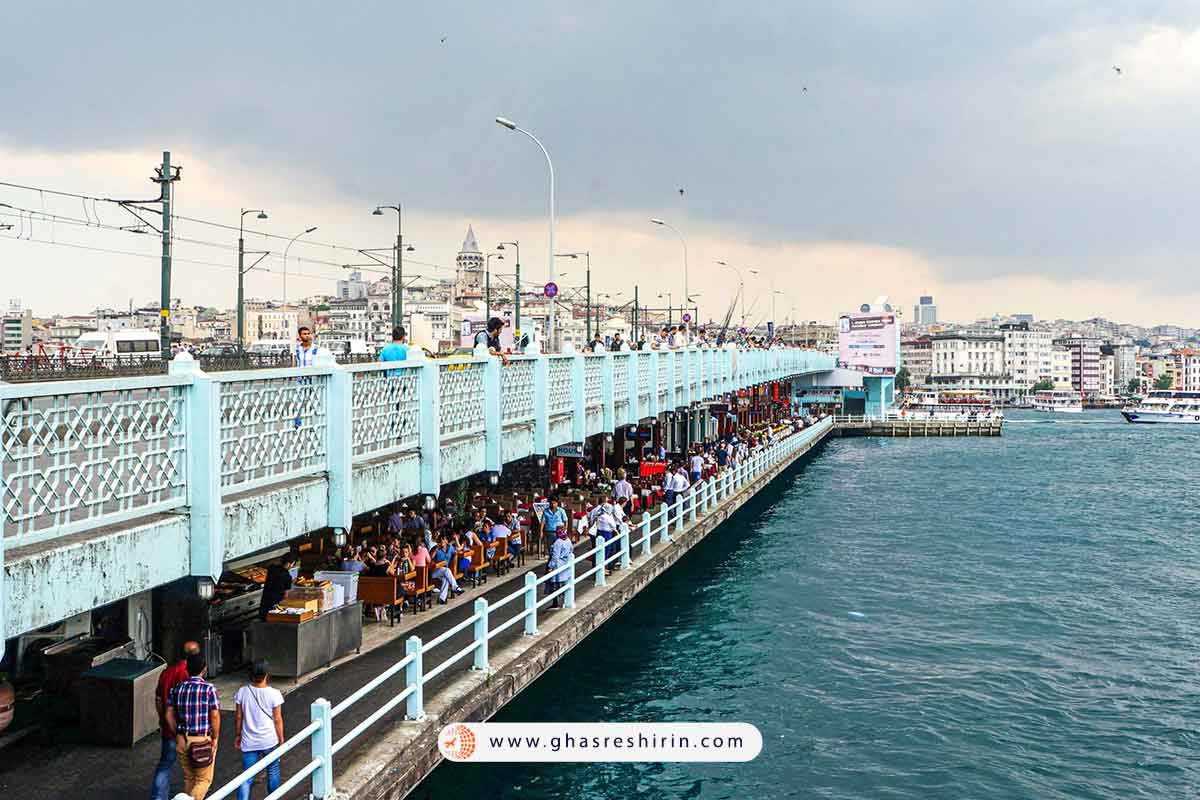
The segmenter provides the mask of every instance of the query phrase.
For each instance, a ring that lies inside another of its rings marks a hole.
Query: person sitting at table
[[[345,556],[340,565],[341,571],[360,573],[366,572],[367,566],[363,557],[363,549],[360,544]]]
[[[463,593],[452,573],[448,567],[453,557],[453,551],[449,547],[444,536],[442,536],[432,556],[426,555],[433,560],[429,575],[430,581],[438,581],[440,585],[438,604],[445,605],[450,592],[457,596]],[[423,548],[423,544],[421,550],[418,550],[417,558]]]
[[[490,519],[485,519],[481,530],[479,534],[479,539],[485,544],[485,560],[490,562],[494,557],[497,549],[495,543],[496,538],[495,527]]]
[[[472,545],[464,535],[455,532],[452,538],[452,545],[457,554],[458,560],[458,573],[466,575],[470,570],[472,559]]]
[[[509,551],[512,555],[513,561],[517,561],[520,555],[523,544],[523,539],[521,521],[518,511],[515,509],[509,512],[505,527],[509,530]]]

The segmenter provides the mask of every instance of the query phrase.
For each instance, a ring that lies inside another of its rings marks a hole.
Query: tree
[[[1032,387],[1032,391],[1048,391],[1054,389],[1054,383],[1052,380],[1043,378],[1036,382]]]
[[[1137,378],[1131,378],[1128,383],[1126,389],[1128,394],[1133,395],[1140,393],[1140,380]]]
[[[895,380],[895,387],[900,390],[907,389],[911,384],[911,375],[909,371],[906,367],[901,367],[897,373]]]
[[[1171,375],[1164,373],[1156,378],[1154,382],[1154,388],[1157,390],[1169,390],[1173,388],[1174,382],[1173,378]]]

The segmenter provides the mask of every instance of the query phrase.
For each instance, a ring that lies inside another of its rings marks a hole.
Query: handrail
[[[685,525],[684,511],[691,515],[713,513],[717,499],[727,499],[749,479],[766,471],[800,446],[803,438],[791,433],[771,444],[756,450],[736,466],[725,468],[718,478],[695,483],[693,490],[670,506],[662,502],[657,511],[645,510],[637,526],[645,531],[636,542],[632,541],[633,524],[627,522],[611,536],[598,536],[597,544],[577,557],[573,550],[567,563],[537,578],[532,571],[526,572],[524,586],[489,606],[485,598],[477,599],[474,613],[427,642],[413,635],[406,642],[406,655],[332,707],[322,698],[312,704],[313,720],[258,763],[238,774],[210,795],[210,800],[222,800],[305,740],[312,742],[314,756],[268,798],[280,798],[312,775],[312,796],[322,798],[333,796],[333,757],[402,703],[407,703],[407,718],[420,719],[424,714],[423,686],[474,652],[474,669],[486,669],[489,640],[523,621],[526,635],[536,634],[537,610],[563,595],[568,609],[574,607],[574,592],[580,581],[594,575],[596,586],[605,587],[604,573],[608,565],[619,560],[623,569],[631,563],[633,544],[643,545],[642,557],[651,555],[654,535],[661,532],[660,544],[667,542],[672,525]],[[405,686],[336,740],[332,739],[332,720],[403,671]],[[471,642],[428,670],[423,668],[423,656],[465,630],[474,627]],[[493,611],[522,596],[526,606],[494,627],[490,625]],[[565,571],[569,577],[558,588],[538,599],[536,587]],[[587,572],[575,574],[576,561],[592,557],[594,564]],[[621,545],[615,553],[606,552],[615,545]],[[724,494],[720,495],[719,481],[724,483]]]

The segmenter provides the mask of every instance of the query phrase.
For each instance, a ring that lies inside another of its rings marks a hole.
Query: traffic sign
[[[682,316],[682,321],[685,323],[690,323],[692,318],[691,317],[690,313],[684,313]]]
[[[558,287],[556,283],[552,282],[549,282],[545,284],[543,291],[546,298],[554,298],[558,293]]]

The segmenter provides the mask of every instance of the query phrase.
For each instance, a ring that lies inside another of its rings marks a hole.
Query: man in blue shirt
[[[402,326],[398,326],[393,329],[391,343],[382,348],[379,355],[379,360],[384,362],[395,361],[403,361],[407,360],[407,353],[409,345],[406,340],[406,331]]]
[[[557,497],[549,499],[549,507],[543,512],[542,519],[542,524],[544,533],[547,539],[547,547],[549,548],[555,540],[557,531],[561,528],[566,527],[568,518],[566,512],[559,506]]]

